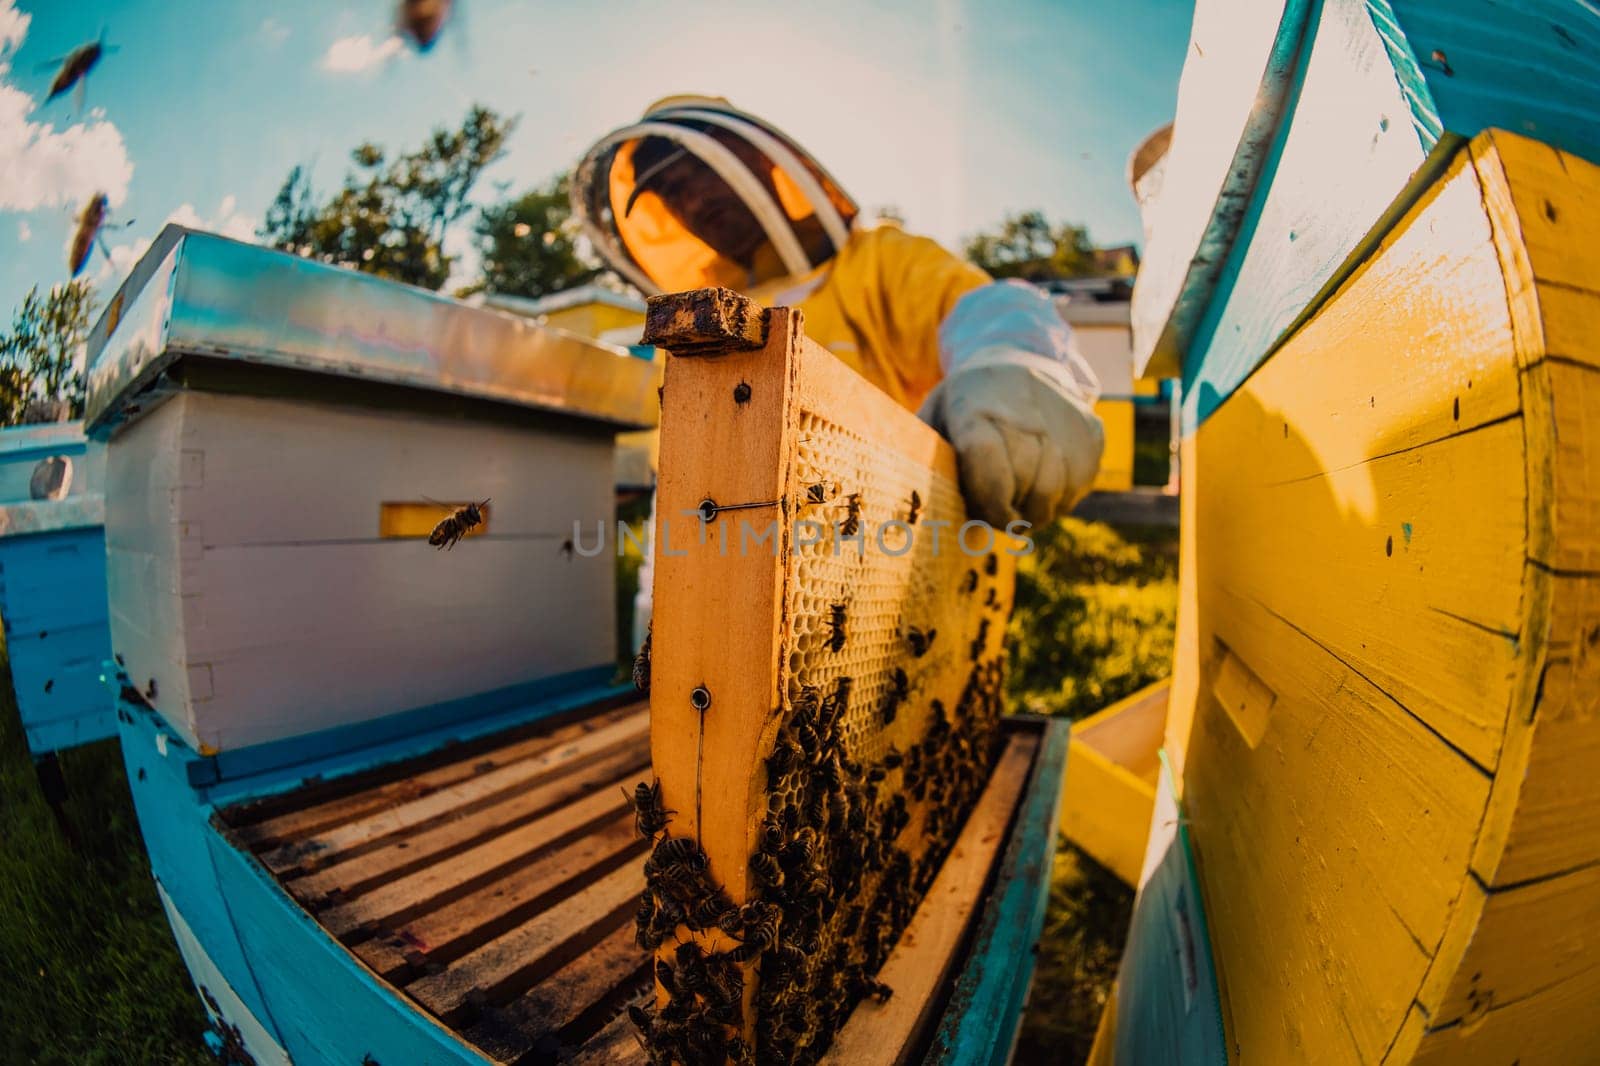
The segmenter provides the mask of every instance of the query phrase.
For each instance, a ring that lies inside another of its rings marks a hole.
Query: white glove
[[[928,396],[918,415],[947,438],[956,450],[963,494],[973,514],[999,528],[1019,518],[1041,526],[1068,512],[1086,494],[1097,474],[1104,444],[1102,423],[1093,410],[1093,400],[1067,364],[1003,344],[969,353]]]

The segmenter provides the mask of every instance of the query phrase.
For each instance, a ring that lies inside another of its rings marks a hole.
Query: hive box
[[[105,589],[102,485],[105,449],[85,439],[81,421],[16,427],[0,431],[0,615],[19,714],[29,750],[36,756],[111,736],[116,732],[113,704],[100,679],[103,664],[110,656]]]
[[[202,755],[248,752],[252,765],[280,765],[406,733],[592,675],[614,663],[612,557],[572,551],[573,522],[610,521],[613,435],[652,422],[656,405],[650,367],[626,353],[408,287],[213,236],[169,226],[110,306],[91,339],[89,431],[108,442],[106,537],[112,639],[131,683],[189,745]],[[427,533],[456,506],[488,499],[485,523],[447,553],[428,546]]]

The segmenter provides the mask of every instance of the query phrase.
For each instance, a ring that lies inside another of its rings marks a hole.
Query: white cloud
[[[24,243],[30,241],[32,236],[32,231],[29,223],[25,220],[19,220],[18,227],[18,241]]]
[[[259,28],[259,33],[262,39],[271,47],[281,46],[291,34],[291,29],[273,18],[269,17],[262,22]]]
[[[337,73],[358,73],[377,67],[389,61],[401,53],[404,47],[400,37],[392,36],[376,43],[371,36],[365,34],[337,39],[323,56],[322,65],[325,70]]]
[[[254,242],[257,220],[238,209],[236,197],[230,194],[222,198],[214,215],[203,217],[191,203],[185,202],[171,212],[162,224],[172,223],[247,242]],[[101,257],[101,267],[96,276],[97,285],[112,281],[118,285],[153,243],[151,238],[139,238],[127,243],[109,246],[108,256]]]
[[[105,192],[114,207],[125,199],[134,168],[119,130],[98,110],[91,112],[89,120],[57,130],[53,123],[30,121],[37,105],[33,98],[9,82],[11,54],[25,36],[31,17],[15,10],[14,0],[0,0],[0,209],[27,211],[66,204],[77,208],[97,192]]]

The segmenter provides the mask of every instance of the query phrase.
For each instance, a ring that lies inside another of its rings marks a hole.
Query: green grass
[[[211,1062],[201,1043],[205,1019],[168,928],[150,874],[117,741],[107,740],[62,754],[61,764],[70,789],[67,812],[80,840],[77,849],[68,846],[41,795],[7,680],[0,688],[0,985],[4,1018],[0,1062],[118,1066],[136,1063],[182,1064]]]
[[[0,685],[0,983],[6,1031],[0,1037],[0,1063],[92,1064],[211,1062],[202,1049],[203,1013],[177,953],[153,887],[119,752],[111,740],[63,754],[62,764],[72,792],[67,811],[82,840],[78,850],[67,847],[41,797],[20,730],[9,684]],[[1067,519],[1036,536],[1037,550],[1020,567],[1009,686],[1016,707],[1079,718],[1169,672],[1176,603],[1176,531],[1116,529]],[[1077,850],[1064,845],[1057,857],[1049,912],[1016,1061],[1024,1066],[1080,1062],[1086,1054],[1118,960],[1131,905],[1131,891]],[[619,572],[618,603],[630,607],[638,560],[629,555]]]
[[[1016,709],[1079,719],[1170,673],[1177,608],[1177,531],[1165,528],[1125,528],[1067,519],[1035,535],[1036,551],[1019,563],[1016,607],[1008,633],[1010,702]],[[1085,1061],[1116,972],[1132,908],[1133,891],[1100,865],[1063,839],[1056,859],[1044,934],[1037,954],[1034,982],[1016,1053],[1017,1066],[1042,1066]]]

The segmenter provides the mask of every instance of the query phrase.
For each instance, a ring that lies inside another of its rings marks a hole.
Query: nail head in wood
[[[759,349],[766,344],[770,312],[753,301],[729,289],[717,287],[649,297],[643,341],[647,344],[666,349],[675,355],[711,355],[734,351]]]

